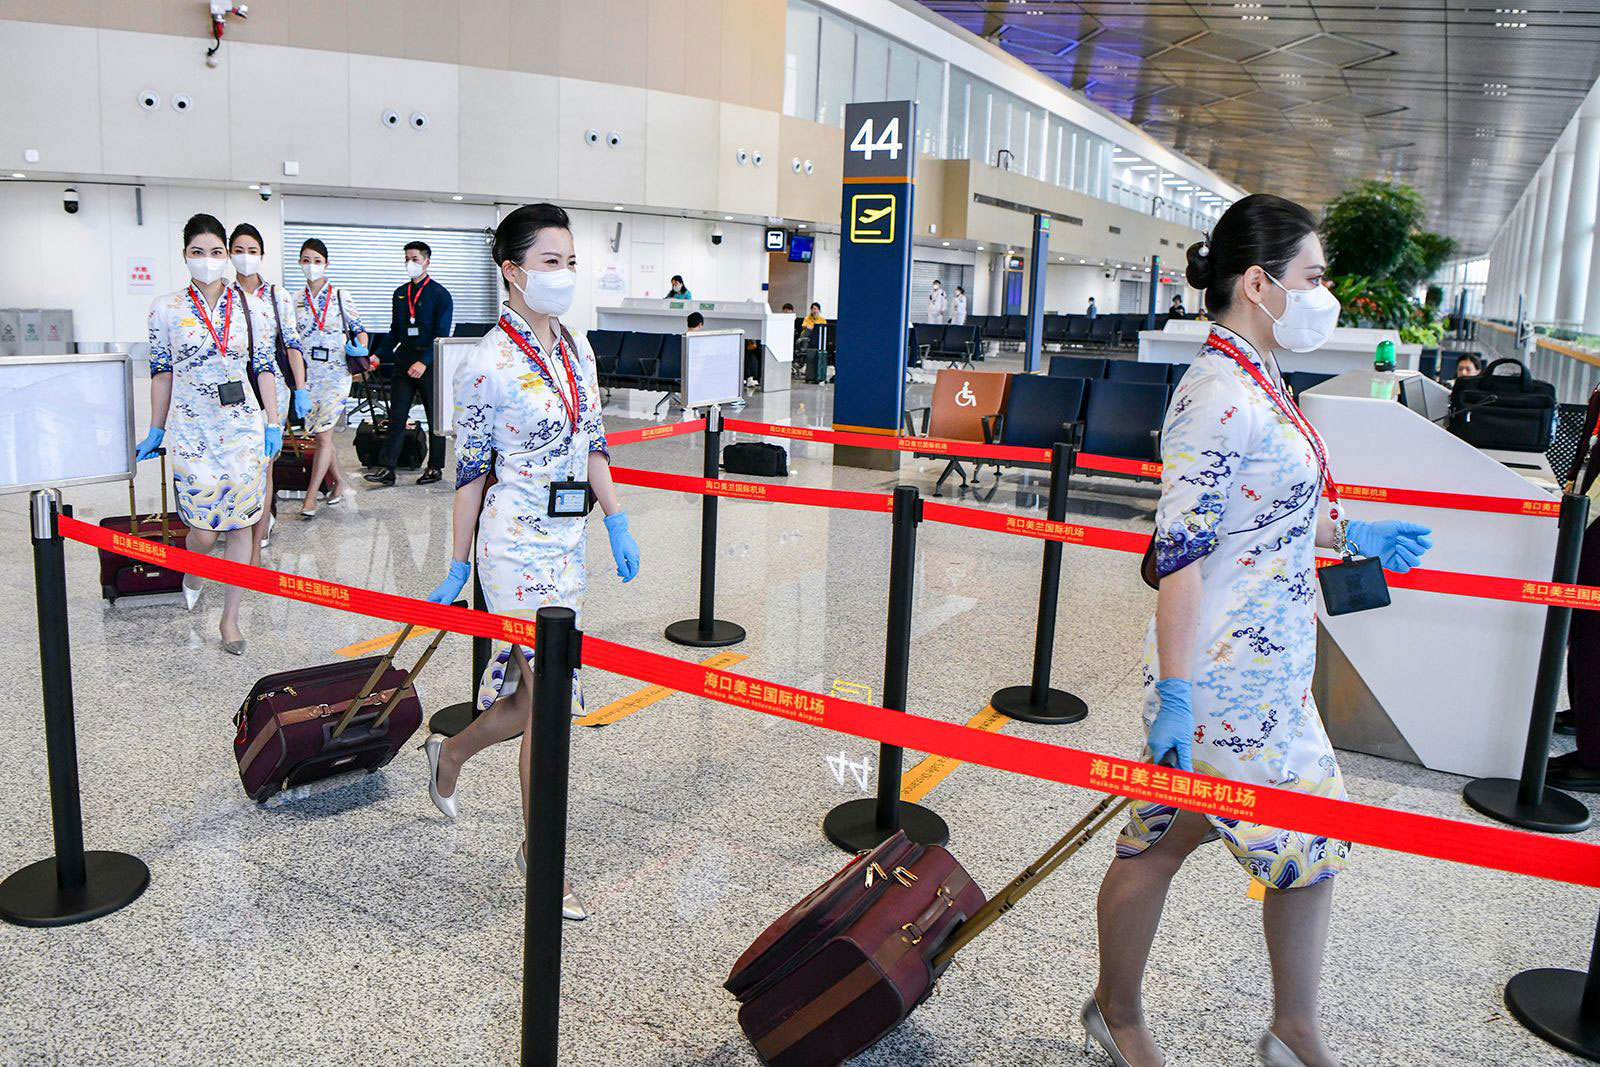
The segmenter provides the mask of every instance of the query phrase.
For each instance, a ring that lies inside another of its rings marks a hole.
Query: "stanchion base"
[[[1581,1007],[1587,975],[1573,970],[1541,968],[1521,972],[1513,976],[1506,986],[1504,999],[1512,1014],[1531,1032],[1561,1049],[1592,1061],[1600,1062],[1600,1018],[1584,1019]]]
[[[746,636],[746,630],[737,624],[723,620],[712,620],[710,630],[702,630],[699,619],[688,619],[671,624],[665,628],[665,637],[675,643],[691,647],[724,647],[742,642]]]
[[[877,800],[872,798],[849,801],[834,807],[824,819],[823,830],[829,841],[846,852],[857,853],[874,848],[893,835],[878,827],[876,820]],[[899,807],[899,826],[913,842],[924,845],[947,845],[949,838],[948,826],[939,815],[920,805],[902,801]]]
[[[1590,812],[1582,802],[1562,791],[1546,786],[1540,805],[1525,805],[1518,800],[1520,783],[1517,779],[1497,778],[1482,778],[1470,782],[1464,787],[1463,796],[1467,804],[1481,814],[1508,824],[1536,831],[1552,833],[1578,833],[1588,828],[1593,820]]]
[[[149,885],[149,870],[143,861],[131,855],[109,851],[87,851],[85,855],[86,883],[77,890],[63,890],[58,884],[55,856],[38,861],[17,871],[0,883],[0,919],[22,926],[37,927],[63,926],[89,921],[120,909],[139,897]]]
[[[990,703],[995,709],[1013,719],[1040,724],[1069,724],[1083,720],[1088,714],[1087,705],[1083,700],[1067,692],[1052,688],[1046,690],[1044,705],[1035,704],[1032,699],[1032,685],[1005,687],[992,696]]]
[[[428,721],[428,728],[433,733],[449,737],[461,733],[474,718],[475,705],[471,702],[462,702],[445,707],[434,713]]]

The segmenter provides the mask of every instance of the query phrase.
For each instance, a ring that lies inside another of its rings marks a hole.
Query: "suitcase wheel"
[[[104,599],[109,602],[114,603],[118,597],[118,592],[113,584],[102,583],[102,594]]]

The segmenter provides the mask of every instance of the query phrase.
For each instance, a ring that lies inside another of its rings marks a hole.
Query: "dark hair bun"
[[[1200,241],[1190,245],[1186,252],[1187,260],[1186,279],[1190,287],[1202,291],[1210,288],[1214,277],[1214,267],[1210,253],[1209,241]]]

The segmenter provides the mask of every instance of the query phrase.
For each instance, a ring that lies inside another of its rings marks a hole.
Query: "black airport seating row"
[[[1138,332],[1146,328],[1147,316],[1142,313],[1099,313],[1092,320],[1085,314],[1046,313],[1043,317],[1042,344],[1064,347],[1132,348],[1137,346]],[[968,316],[967,325],[977,325],[984,340],[1021,343],[1026,340],[1026,314]],[[1170,315],[1160,314],[1155,317],[1155,330],[1163,329]]]
[[[991,444],[1043,448],[1069,440],[1066,424],[1082,424],[1081,449],[1087,453],[1142,461],[1159,460],[1155,434],[1160,430],[1173,387],[1165,382],[1122,381],[1106,378],[1016,375],[1012,379],[1005,407],[985,430]]]
[[[597,329],[588,331],[587,337],[596,359],[599,382],[603,389],[627,388],[651,391],[676,392],[681,388],[682,370],[682,334]]]
[[[1056,355],[1050,358],[1049,373],[1051,377],[1081,378],[1136,383],[1177,385],[1191,364],[1169,364],[1120,359]],[[1285,372],[1285,380],[1296,397],[1330,379],[1333,375],[1304,371]]]
[[[913,349],[919,352],[923,358],[970,366],[972,362],[983,358],[981,332],[978,326],[971,324],[914,323],[912,327],[913,337]]]

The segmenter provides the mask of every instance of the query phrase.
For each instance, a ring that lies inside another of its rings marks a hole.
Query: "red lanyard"
[[[1213,332],[1206,341],[1207,346],[1228,356],[1241,366],[1270,398],[1278,409],[1299,431],[1312,447],[1318,466],[1325,494],[1331,502],[1337,504],[1338,498],[1328,463],[1324,442],[1294,402],[1283,396],[1239,348]]]
[[[417,305],[423,292],[431,281],[431,277],[425,277],[420,287],[416,288],[414,296],[412,290],[414,282],[408,282],[407,291],[407,297],[409,312],[409,322],[414,325]]]
[[[227,354],[227,339],[229,334],[233,301],[233,291],[231,287],[224,290],[223,299],[224,307],[223,326],[220,336],[215,328],[202,300],[195,287],[192,283],[189,292],[192,304],[214,341],[219,357]]]
[[[316,300],[308,284],[305,291],[307,305],[312,314],[315,328],[318,332],[325,332],[324,325],[328,310],[332,302],[332,288],[331,283],[325,283],[322,292],[323,301],[320,315],[317,309]]]
[[[553,375],[536,349],[530,345],[507,317],[501,316],[498,325],[536,366],[549,382],[552,388],[558,395],[573,427],[577,427],[582,408],[575,376],[572,369],[570,357],[565,345],[558,337],[555,344],[560,353],[570,388],[571,400],[557,386]]]

